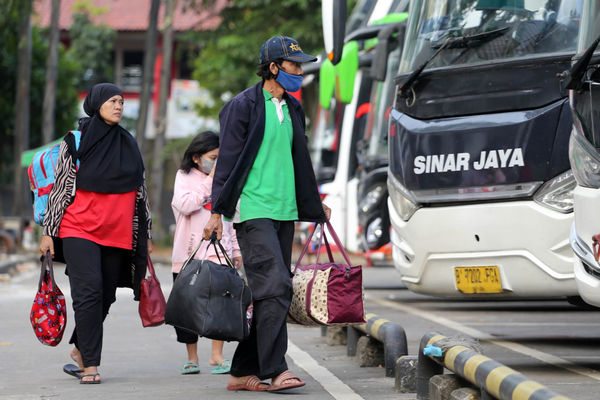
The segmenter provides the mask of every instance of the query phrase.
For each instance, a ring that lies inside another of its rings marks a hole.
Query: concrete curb
[[[396,361],[395,382],[395,390],[401,393],[416,393],[416,373],[418,360],[418,356],[402,356]]]
[[[555,393],[544,386],[527,378],[518,372],[495,361],[463,345],[453,345],[449,338],[435,332],[429,332],[421,338],[417,371],[417,398],[425,400],[430,398],[429,380],[434,376],[442,373],[444,367],[480,388],[482,393],[482,398],[489,396],[502,400],[570,400],[569,398]],[[433,350],[439,354],[425,355],[424,350],[427,345],[434,346]]]

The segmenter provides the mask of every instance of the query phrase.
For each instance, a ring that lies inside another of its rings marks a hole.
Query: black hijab
[[[137,189],[143,183],[144,165],[136,141],[130,133],[118,124],[108,125],[100,115],[100,108],[107,100],[116,95],[122,95],[122,91],[115,84],[101,83],[93,86],[84,101],[83,108],[88,117],[80,119],[78,128],[82,133],[81,143],[77,154],[80,164],[77,174],[76,185],[78,189],[104,193],[126,193]]]

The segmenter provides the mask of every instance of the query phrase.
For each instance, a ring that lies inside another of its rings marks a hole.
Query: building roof
[[[106,12],[90,17],[94,23],[108,26],[118,31],[147,31],[151,0],[94,0],[83,3],[93,4],[93,7],[106,10]],[[179,0],[177,6],[174,17],[174,31],[197,30],[210,30],[216,28],[220,22],[219,11],[226,5],[226,0],[216,0],[214,9],[197,11],[196,9],[184,8],[184,1]],[[47,27],[50,23],[52,0],[35,0],[34,6],[35,14],[34,21],[38,26]],[[78,3],[82,3],[81,0],[62,0],[59,21],[60,30],[68,30],[71,25],[74,6]],[[164,19],[164,5],[161,0],[158,26],[161,27]]]

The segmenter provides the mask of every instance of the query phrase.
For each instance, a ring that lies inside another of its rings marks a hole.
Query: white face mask
[[[217,160],[208,160],[202,157],[200,159],[199,169],[203,172],[208,175],[211,171],[216,161]]]

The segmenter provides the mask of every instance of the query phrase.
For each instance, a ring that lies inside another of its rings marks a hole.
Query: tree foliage
[[[270,37],[277,35],[291,36],[297,39],[303,50],[310,54],[320,54],[323,50],[321,19],[321,0],[235,0],[221,12],[222,23],[213,31],[194,32],[187,35],[189,42],[199,46],[198,55],[193,59],[194,79],[199,81],[201,86],[209,90],[215,103],[198,106],[200,114],[214,117],[231,94],[236,94],[259,80],[256,74],[261,44]],[[196,7],[209,8],[214,4],[214,0],[188,0]]]
[[[8,183],[12,181],[12,175],[11,171],[15,161],[13,153],[17,62],[18,28],[19,18],[17,6],[18,0],[0,0],[0,27],[0,93],[0,183]],[[31,148],[41,145],[42,106],[45,77],[45,68],[48,44],[44,30],[34,26],[32,34],[32,59],[30,105],[30,135],[29,142]],[[78,74],[78,65],[67,58],[65,49],[61,46],[59,50],[59,68],[57,86],[55,131],[54,138],[59,137],[69,130],[75,127],[77,112],[77,93],[74,83],[74,79]]]
[[[112,28],[91,24],[89,16],[107,11],[93,6],[90,1],[82,1],[77,3],[70,32],[71,40],[69,49],[65,49],[62,43],[59,48],[59,58],[55,112],[55,126],[54,139],[77,127],[78,108],[78,92],[88,89],[97,82],[108,80],[113,76],[112,59],[111,54],[116,33]],[[13,152],[17,61],[18,27],[19,20],[18,9],[18,0],[0,0],[0,27],[0,102],[0,184],[12,182],[11,169],[15,162]],[[34,25],[32,35],[32,59],[30,105],[31,110],[29,147],[34,148],[41,145],[42,107],[45,83],[45,71],[48,43],[46,30]]]
[[[80,71],[76,77],[76,87],[80,90],[87,90],[97,83],[108,81],[112,81],[114,75],[113,68],[113,61],[110,55],[114,48],[114,42],[116,35],[116,31],[110,27],[99,25],[95,25],[90,21],[89,14],[99,13],[99,10],[91,10],[80,5],[75,14],[73,14],[73,22],[70,28],[69,34],[71,41],[68,51],[68,57],[74,62],[79,64]]]

